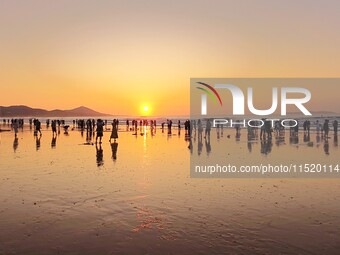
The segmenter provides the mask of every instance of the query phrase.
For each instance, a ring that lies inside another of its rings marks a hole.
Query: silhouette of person
[[[86,144],[92,144],[92,132],[86,132]]]
[[[110,138],[109,142],[110,141],[111,143],[111,139],[114,139],[115,142],[118,137],[117,124],[116,122],[118,121],[114,119],[112,123],[112,130]]]
[[[135,133],[137,136],[138,123],[136,119],[135,122]]]
[[[39,131],[40,137],[42,135],[41,128],[41,122],[37,119],[35,123],[35,130],[37,134]]]
[[[98,141],[98,137],[100,141],[98,142],[101,143],[102,143],[103,131],[104,126],[104,122],[100,119],[97,120],[96,139],[96,144]]]
[[[57,127],[56,120],[52,120],[51,124],[52,130],[52,135],[57,134]]]
[[[168,135],[171,135],[172,133],[172,120],[168,120],[168,124],[167,122],[168,126]]]
[[[18,121],[16,120],[14,120],[13,124],[14,134],[15,132],[15,137],[17,137],[18,131]]]

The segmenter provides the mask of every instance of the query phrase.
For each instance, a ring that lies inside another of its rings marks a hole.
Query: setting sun
[[[151,109],[149,105],[145,104],[143,104],[140,109],[142,117],[143,116],[149,116],[151,113]]]

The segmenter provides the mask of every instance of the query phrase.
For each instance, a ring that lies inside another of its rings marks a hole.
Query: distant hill
[[[60,110],[58,109],[49,111],[47,110],[35,108],[31,108],[27,106],[20,105],[18,106],[10,106],[8,107],[0,106],[0,117],[91,117],[110,116],[110,114],[106,114],[98,112],[86,107],[82,106],[74,109],[68,110]]]

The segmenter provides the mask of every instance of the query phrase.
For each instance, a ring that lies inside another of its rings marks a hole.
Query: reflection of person
[[[52,138],[51,144],[51,148],[56,148],[56,146],[57,134],[55,133],[53,133]]]
[[[247,148],[248,146],[248,150],[251,154],[252,150],[252,141],[251,143],[248,139]]]
[[[206,121],[206,122],[205,137],[203,138],[208,139],[210,140],[211,125],[211,123],[209,119]]]
[[[262,140],[261,143],[261,153],[266,155],[270,153],[272,149],[272,141],[270,140]]]
[[[193,152],[193,147],[192,138],[189,138],[189,143],[188,147],[190,150],[191,155]]]
[[[198,139],[198,148],[197,146],[198,150],[198,155],[201,155],[202,150],[203,146],[203,144],[202,139]]]
[[[202,139],[203,126],[202,125],[201,120],[198,120],[198,140]]]
[[[206,139],[205,142],[205,144],[207,155],[209,155],[211,151],[211,148],[210,139]]]
[[[13,123],[13,127],[15,134],[15,139],[17,137],[18,131],[18,123],[16,119],[15,119]]]
[[[118,143],[116,141],[113,143],[111,143],[112,157],[113,161],[116,161],[117,157]]]
[[[326,155],[327,155],[331,154],[329,152],[329,144],[328,139],[326,139],[324,145],[324,151]]]
[[[304,133],[304,142],[309,142],[310,140],[310,134],[307,130],[307,133]]]
[[[96,144],[96,158],[97,166],[100,167],[98,166],[102,166],[104,165],[103,156],[103,150],[101,144],[100,144],[98,148],[98,144]]]
[[[41,140],[40,142],[41,138],[41,134],[38,138],[38,136],[36,136],[36,150],[39,150],[41,145]]]
[[[18,138],[16,135],[13,143],[13,148],[15,153],[18,147]]]

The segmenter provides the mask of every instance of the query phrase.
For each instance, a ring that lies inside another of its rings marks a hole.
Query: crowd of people
[[[86,144],[99,144],[98,152],[105,132],[111,132],[109,139],[110,144],[115,148],[117,143],[120,121],[114,118],[110,124],[108,120],[96,119],[74,119],[69,126],[63,119],[46,119],[46,131],[51,127],[52,131],[52,138],[51,147],[56,148],[56,141],[61,129],[63,129],[65,135],[68,135],[70,125],[72,125],[72,130],[78,130],[82,132],[86,131]],[[318,119],[312,125],[310,120],[307,119],[302,122],[294,126],[293,120],[289,124],[289,134],[291,143],[296,143],[299,138],[299,129],[303,126],[304,142],[309,142],[310,138],[311,126],[313,126],[318,138],[326,141],[329,137],[329,132],[333,127],[333,133],[337,138],[338,130],[338,122],[335,118],[332,123],[326,118],[322,124]],[[211,149],[210,142],[211,131],[213,127],[211,119],[186,120],[183,122],[177,119],[177,131],[179,136],[183,127],[185,131],[185,140],[189,142],[188,148],[191,149],[192,145],[191,139],[197,137],[199,145],[203,145],[203,139],[205,139],[206,146]],[[285,128],[280,121],[273,122],[263,118],[263,124],[260,128],[256,127],[258,123],[249,123],[247,130],[248,141],[258,139],[267,143],[275,137],[277,142],[284,141],[285,132]],[[140,119],[127,119],[125,122],[126,130],[122,127],[121,131],[125,131],[132,132],[133,135],[138,135],[138,131],[142,136],[147,131],[154,135],[156,134],[157,126],[156,120]],[[15,136],[14,147],[17,147],[19,129],[24,129],[25,120],[21,118],[19,119],[2,119],[3,126],[11,129],[0,129],[0,131],[13,131]],[[39,119],[33,118],[28,120],[29,128],[34,131],[34,136],[36,137],[37,149],[40,147],[40,141],[42,134],[42,125]],[[172,136],[173,128],[173,120],[167,119],[158,126],[163,134],[167,128],[167,134]],[[215,128],[217,132],[217,140],[223,136],[223,124],[217,124]],[[240,123],[236,123],[234,127],[236,131],[236,139],[239,140],[241,135],[241,127]],[[226,137],[230,138],[230,134]]]

